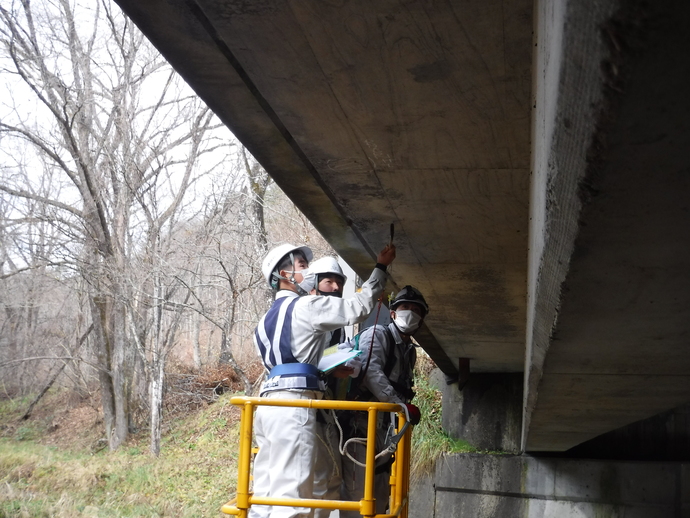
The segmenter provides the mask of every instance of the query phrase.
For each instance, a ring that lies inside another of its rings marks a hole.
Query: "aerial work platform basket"
[[[334,400],[272,399],[240,396],[231,398],[231,403],[241,407],[241,416],[238,467],[237,490],[236,497],[220,509],[225,514],[246,518],[251,505],[285,506],[357,511],[364,517],[377,518],[390,518],[395,517],[408,518],[409,467],[411,434],[412,427],[406,426],[406,415],[403,408],[399,404]],[[364,411],[368,413],[368,429],[366,441],[366,458],[364,494],[361,501],[280,498],[276,497],[255,497],[250,490],[252,455],[252,440],[254,413],[255,408],[262,405],[271,406],[304,407],[318,409]],[[376,428],[378,412],[393,412],[398,414],[398,432],[406,428],[399,441],[391,468],[389,502],[389,514],[376,514],[374,493]]]

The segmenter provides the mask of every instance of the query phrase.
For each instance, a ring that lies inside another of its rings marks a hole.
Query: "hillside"
[[[97,394],[78,395],[74,392],[56,391],[48,394],[36,407],[30,419],[20,420],[32,398],[4,399],[0,405],[0,518],[11,517],[216,517],[223,516],[218,509],[235,493],[236,458],[239,410],[228,403],[235,387],[226,386],[227,392],[217,395],[216,385],[209,387],[204,378],[179,374],[172,376],[165,407],[165,430],[160,458],[154,458],[148,452],[148,431],[144,428],[135,430],[127,444],[117,452],[109,452],[106,446]]]
[[[64,390],[51,392],[37,405],[30,419],[20,420],[32,398],[6,398],[0,401],[0,518],[18,517],[93,518],[120,517],[221,518],[220,507],[234,495],[237,472],[236,460],[239,425],[239,409],[230,404],[230,398],[240,390],[228,372],[212,370],[201,375],[179,372],[170,374],[164,414],[164,434],[160,458],[152,457],[148,452],[148,432],[145,427],[133,431],[129,441],[117,452],[109,452],[106,446],[97,394],[78,394]],[[423,353],[417,363],[415,401],[422,411],[423,419],[413,435],[412,477],[418,476],[429,470],[438,456],[447,451],[472,451],[466,443],[450,440],[441,430],[441,394],[428,382],[434,363]]]

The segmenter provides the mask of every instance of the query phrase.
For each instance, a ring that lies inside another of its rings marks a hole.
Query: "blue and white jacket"
[[[368,280],[362,286],[361,291],[346,299],[331,296],[309,295],[300,297],[297,293],[289,290],[281,290],[277,293],[275,302],[259,322],[254,335],[255,344],[266,368],[270,372],[278,365],[302,363],[316,367],[321,359],[324,349],[328,346],[331,332],[339,328],[364,321],[373,310],[379,297],[385,288],[386,272],[380,268],[375,268]],[[291,376],[286,368],[279,368],[280,374],[269,378],[262,388],[261,394],[273,390],[314,390],[312,383],[307,382],[305,386],[300,386],[301,380],[297,379],[279,382],[272,377],[283,379],[290,377],[299,378],[301,374],[310,368],[299,368]]]

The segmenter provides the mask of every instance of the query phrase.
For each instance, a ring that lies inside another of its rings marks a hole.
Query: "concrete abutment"
[[[472,373],[463,388],[459,391],[457,382],[443,387],[443,427],[451,436],[464,439],[477,449],[517,453],[519,451],[521,427],[523,379],[522,373]]]
[[[445,456],[438,461],[434,476],[413,484],[409,516],[424,516],[430,518],[604,518],[690,518],[690,463],[618,461],[597,461],[545,458],[522,455],[453,454]]]

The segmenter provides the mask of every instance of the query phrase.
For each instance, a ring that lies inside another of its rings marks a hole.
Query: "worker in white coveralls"
[[[262,271],[267,282],[276,292],[276,300],[260,321],[255,332],[255,343],[268,373],[260,391],[260,397],[283,399],[322,399],[325,385],[317,366],[333,330],[365,320],[374,307],[385,286],[387,266],[395,259],[395,247],[389,244],[378,254],[376,267],[358,294],[346,299],[329,296],[307,295],[315,286],[315,276],[307,269],[313,254],[309,248],[283,244],[271,250],[263,260]],[[259,449],[254,465],[254,496],[264,496],[288,498],[313,498],[316,421],[315,410],[306,408],[259,406],[256,411],[254,426],[257,445]],[[313,510],[308,508],[252,505],[249,516],[253,518],[266,517],[279,518],[312,518]]]
[[[342,477],[341,455],[339,449],[339,433],[336,425],[334,412],[322,409],[316,411],[316,425],[317,435],[314,469],[314,499],[339,500],[340,496]],[[316,287],[311,291],[312,295],[334,296],[341,298],[347,278],[335,257],[327,256],[317,260],[310,264],[309,271],[316,276]],[[354,368],[341,365],[330,372],[326,382],[325,398],[333,400],[333,392],[328,381],[336,381],[332,378],[347,378],[354,372]],[[345,328],[340,328],[331,332],[328,342],[329,347],[346,341]],[[328,518],[333,512],[329,509],[315,509],[314,518]]]
[[[397,294],[390,305],[391,323],[386,326],[378,325],[366,329],[359,336],[361,371],[350,388],[347,399],[401,404],[406,407],[411,425],[418,424],[421,416],[418,408],[411,403],[414,396],[413,388],[413,371],[416,360],[416,350],[411,338],[420,327],[429,309],[423,296],[416,288],[407,285]],[[342,458],[343,482],[341,499],[359,501],[364,495],[364,465],[366,458],[367,415],[363,412],[343,412],[340,420],[349,439],[358,438],[347,443],[346,454]],[[392,454],[383,454],[377,460],[374,494],[377,514],[385,514],[389,503],[389,483]],[[395,413],[379,413],[377,425],[377,452],[382,452],[388,447],[395,432]],[[359,512],[340,511],[341,518],[359,518]]]

